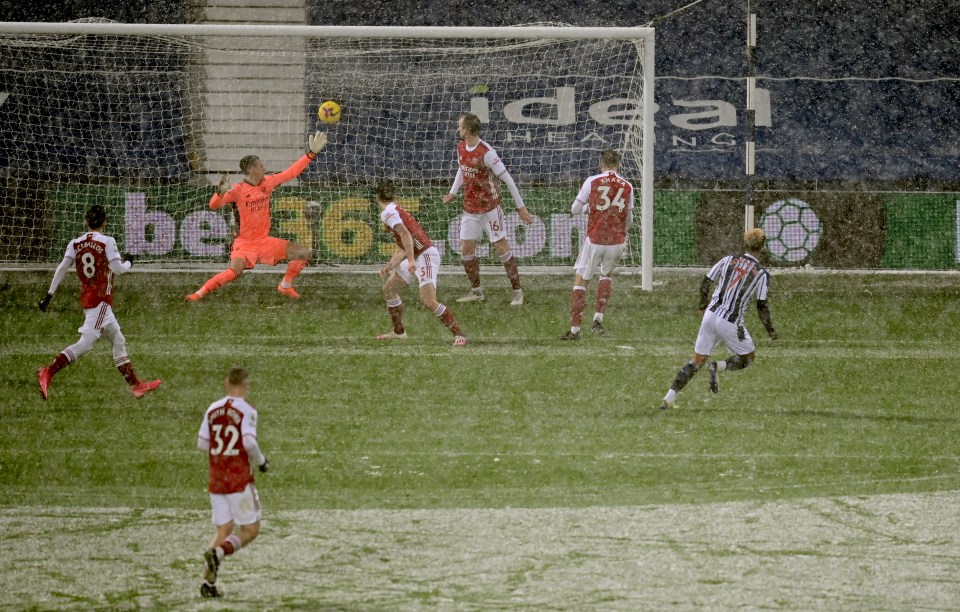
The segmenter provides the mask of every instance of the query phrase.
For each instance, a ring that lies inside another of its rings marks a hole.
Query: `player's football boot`
[[[48,368],[46,367],[40,367],[37,371],[39,386],[41,396],[45,401],[48,397],[48,389],[52,377]]]
[[[460,303],[473,302],[479,302],[484,301],[485,297],[482,289],[471,289],[470,293],[467,294],[455,300]]]
[[[597,335],[601,335],[605,334],[605,329],[601,321],[597,320],[594,320],[591,326],[591,331]]]
[[[515,306],[524,305],[524,295],[522,289],[513,290],[512,299],[509,305]]]
[[[453,346],[466,346],[468,343],[468,339],[464,336],[455,336],[454,343],[453,341]]]
[[[712,393],[717,394],[719,391],[718,374],[717,363],[718,362],[714,361],[709,362],[707,367],[709,375],[709,388]]]
[[[136,399],[139,399],[154,390],[161,385],[162,380],[155,380],[153,381],[141,382],[131,387],[131,391]]]
[[[280,284],[277,289],[278,293],[287,297],[291,299],[300,299],[300,294],[292,287],[284,287]]]
[[[189,302],[192,302],[201,300],[203,296],[195,292],[185,296],[185,300]]]
[[[399,334],[392,330],[391,331],[377,336],[377,339],[382,341],[393,340],[405,340],[409,337],[405,331]]]
[[[558,339],[566,341],[575,341],[580,340],[580,332],[573,332],[569,330],[566,333],[558,337]]]
[[[659,408],[661,409],[659,410],[671,410],[675,408],[676,407],[674,402],[670,402],[665,399],[664,399],[661,404]]]
[[[217,598],[222,597],[222,594],[215,585],[211,585],[206,583],[201,584],[200,592],[201,596],[205,598]]]
[[[204,554],[205,569],[204,574],[204,579],[209,585],[213,585],[216,581],[220,562],[215,549],[212,548],[207,550]]]

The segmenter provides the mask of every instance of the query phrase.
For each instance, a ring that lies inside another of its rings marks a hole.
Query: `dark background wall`
[[[896,185],[956,187],[960,182],[960,32],[959,14],[948,0],[925,2],[858,0],[769,0],[752,3],[760,24],[755,66],[759,87],[769,92],[770,124],[758,127],[757,177],[780,181],[870,181]],[[308,1],[309,24],[382,25],[509,25],[538,22],[559,22],[580,25],[642,25],[657,21],[657,176],[663,179],[740,181],[744,135],[745,2],[707,0],[672,16],[667,15],[689,3],[685,0],[552,2],[547,0],[517,2],[451,3],[445,0],[374,0],[363,3]],[[202,13],[198,1],[136,2],[112,0],[82,0],[22,2],[0,1],[0,14],[4,20],[58,21],[97,16],[124,22],[190,22]],[[706,120],[692,129],[684,114],[718,110],[718,103],[735,107],[736,125],[712,125]]]

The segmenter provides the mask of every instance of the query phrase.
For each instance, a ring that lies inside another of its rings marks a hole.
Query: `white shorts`
[[[84,309],[85,318],[84,322],[78,331],[81,335],[93,335],[98,338],[100,337],[104,328],[111,323],[117,324],[119,326],[111,306],[104,302],[94,308]]]
[[[601,276],[609,276],[618,264],[625,247],[624,243],[613,245],[595,245],[587,237],[581,248],[574,266],[575,272],[585,280],[590,280],[598,267]]]
[[[419,282],[420,287],[430,284],[437,288],[437,280],[440,263],[440,256],[436,247],[431,246],[418,256],[415,261],[416,267],[415,274]],[[406,268],[407,260],[405,259],[394,269],[397,273],[404,281],[408,285],[412,283],[413,277]]]
[[[213,522],[215,526],[225,525],[231,521],[238,525],[246,525],[259,522],[261,517],[261,510],[258,492],[254,484],[248,484],[244,491],[238,493],[224,494],[210,494]]]
[[[696,353],[703,355],[710,355],[715,345],[721,342],[732,352],[738,355],[745,355],[755,351],[755,346],[751,336],[745,327],[737,325],[719,317],[708,309],[704,314],[694,349]]]
[[[479,240],[485,231],[491,243],[497,242],[507,237],[504,214],[501,205],[485,213],[464,213],[461,218],[460,225],[460,240]]]

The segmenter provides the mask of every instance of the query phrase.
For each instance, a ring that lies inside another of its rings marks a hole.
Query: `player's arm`
[[[259,447],[256,436],[249,434],[244,434],[242,438],[243,445],[248,455],[261,472],[266,472],[269,466],[267,459]]]
[[[778,334],[772,323],[770,311],[766,300],[757,300],[757,307],[758,315],[766,330],[771,340],[775,340],[778,338]]]
[[[403,223],[399,223],[392,228],[400,239],[402,246],[402,256],[405,256],[407,260],[408,272],[412,274],[416,271],[415,254],[412,235]],[[397,263],[399,264],[399,259]]]
[[[228,204],[237,202],[237,190],[229,187],[229,175],[223,174],[216,191],[211,198],[209,205],[211,209],[217,210]]]
[[[210,446],[210,442],[209,438],[206,438],[202,436],[198,436],[197,441],[197,445],[199,450],[205,452],[209,452]]]
[[[488,166],[502,182],[506,184],[511,195],[518,210],[519,215],[524,224],[530,224],[533,220],[531,213],[526,209],[525,205],[515,182],[508,170],[500,159],[491,165],[485,155],[484,159]]]
[[[710,292],[712,281],[709,276],[705,276],[701,282],[699,289],[700,298],[698,308],[702,316],[709,304]]]
[[[287,169],[280,173],[268,176],[264,179],[267,184],[267,189],[272,189],[297,177],[303,172],[312,160],[316,159],[319,152],[323,150],[327,143],[327,137],[325,133],[318,131],[308,139],[308,149],[306,154],[296,161]]]
[[[405,259],[406,255],[405,251],[401,247],[396,247],[390,259],[380,270],[379,274],[381,278],[385,278],[387,276]]]
[[[582,185],[571,207],[571,214],[576,215],[586,213],[588,210],[591,186],[588,178]]]
[[[129,259],[125,260],[118,259],[114,259],[109,262],[110,269],[114,274],[118,275],[122,274],[128,271],[132,268],[132,260]]]
[[[453,185],[451,187],[449,193],[442,196],[442,200],[444,203],[448,203],[453,200],[463,185],[463,173],[462,168],[458,168]]]
[[[74,264],[74,259],[70,257],[65,256],[57,267],[50,285],[47,294],[38,304],[39,309],[45,313],[55,292],[65,276],[67,271]]]
[[[625,228],[627,232],[630,230],[634,222],[635,199],[634,194],[634,189],[630,189],[630,195],[628,205],[628,215]]]

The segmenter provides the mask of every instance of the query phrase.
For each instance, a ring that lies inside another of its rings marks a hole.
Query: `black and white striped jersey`
[[[745,253],[741,255],[729,255],[717,262],[706,276],[712,281],[719,281],[708,308],[718,316],[737,325],[742,325],[747,306],[753,296],[758,300],[766,300],[769,286],[769,274],[751,254]]]

